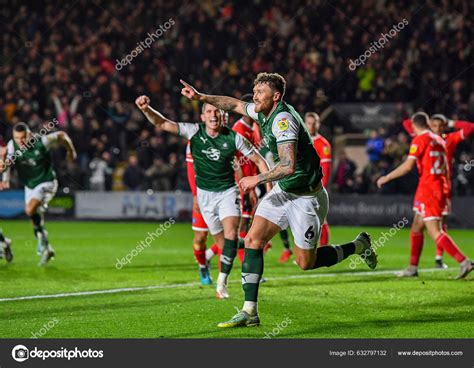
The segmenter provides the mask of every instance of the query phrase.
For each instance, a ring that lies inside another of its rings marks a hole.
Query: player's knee
[[[30,217],[34,215],[36,211],[36,209],[32,206],[26,206],[25,208],[25,212],[28,217]]]
[[[225,232],[225,238],[228,239],[234,240],[237,239],[237,230],[235,229],[230,229],[226,231]]]
[[[419,232],[423,231],[424,225],[423,227],[423,222],[416,221],[412,223],[411,230],[415,232]]]
[[[300,268],[300,269],[304,271],[308,270],[313,269],[314,263],[314,261],[307,259],[299,257],[296,260],[296,262]]]
[[[201,249],[205,248],[206,247],[207,235],[205,232],[196,232],[194,236],[194,244]]]
[[[436,240],[440,235],[444,234],[444,232],[438,229],[430,229],[429,231],[429,235],[430,235],[432,239]]]
[[[259,249],[263,248],[264,241],[258,237],[248,233],[244,240],[245,246],[247,248],[255,249]]]

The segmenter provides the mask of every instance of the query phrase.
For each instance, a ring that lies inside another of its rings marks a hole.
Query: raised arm
[[[9,189],[10,172],[10,168],[8,163],[7,160],[7,148],[5,147],[0,147],[0,178],[1,176],[0,185],[0,191],[5,189]]]
[[[161,128],[166,131],[177,135],[179,131],[177,123],[164,117],[161,113],[154,109],[149,105],[150,101],[149,96],[142,95],[137,98],[135,102],[137,106],[142,112],[150,123],[156,126]]]
[[[413,128],[413,125],[411,119],[407,119],[403,120],[403,123],[402,123],[405,130],[411,137],[414,137],[415,135]]]
[[[184,87],[182,88],[181,93],[186,97],[191,100],[197,100],[204,103],[208,103],[218,108],[222,109],[226,111],[231,111],[235,112],[239,114],[248,116],[245,107],[247,103],[238,99],[231,97],[227,96],[209,95],[203,94],[199,92],[192,86],[183,80],[180,80]]]
[[[62,145],[66,148],[68,160],[73,161],[77,158],[77,154],[71,139],[70,138],[66,132],[62,131],[58,132],[58,143]]]
[[[0,146],[0,173],[4,172],[5,171],[7,167],[6,160],[7,148],[2,146]]]
[[[466,121],[456,120],[457,121],[449,120],[448,122],[448,126],[462,131],[463,137],[465,139],[467,139],[470,135],[474,134],[474,123]]]

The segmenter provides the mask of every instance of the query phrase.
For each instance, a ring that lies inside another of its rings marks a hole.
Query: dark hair
[[[446,123],[447,121],[447,119],[445,115],[441,114],[436,114],[431,117],[432,120],[440,120],[444,122],[442,123]]]
[[[207,102],[204,102],[201,107],[201,114],[204,114],[205,112],[205,106],[208,105],[215,106]],[[218,109],[222,111],[220,112],[225,112],[224,110],[220,109]]]
[[[22,122],[18,122],[20,123],[15,124],[14,129],[14,131],[19,132],[27,132],[29,129],[26,123]]]
[[[428,123],[429,119],[428,115],[424,112],[418,112],[413,115],[411,121],[412,119],[413,124],[420,128],[428,128]]]
[[[254,86],[260,83],[267,83],[272,89],[277,91],[281,93],[281,97],[283,97],[285,92],[286,86],[286,82],[284,78],[284,77],[277,73],[270,73],[262,72],[257,75],[257,77],[254,82]]]

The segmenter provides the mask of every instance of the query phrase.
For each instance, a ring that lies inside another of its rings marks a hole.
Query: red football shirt
[[[446,145],[443,139],[430,131],[427,130],[414,138],[411,144],[408,158],[416,159],[417,166],[419,174],[419,181],[418,186],[430,190],[445,188],[447,183],[447,168]]]
[[[187,170],[188,182],[191,189],[192,195],[195,196],[197,195],[197,189],[195,177],[195,173],[194,169],[192,153],[191,152],[190,142],[189,139],[186,148],[186,158]]]
[[[446,143],[446,154],[448,170],[449,179],[451,178],[452,172],[452,166],[455,152],[458,146],[463,140],[467,139],[470,135],[474,133],[474,123],[463,121],[454,121],[454,128],[459,130],[454,132],[443,134],[442,137]],[[404,119],[403,124],[404,128],[411,137],[415,136],[411,119]],[[449,198],[451,195],[451,180],[448,180],[446,184],[447,186],[447,194]]]
[[[313,139],[313,145],[316,150],[318,155],[320,158],[320,164],[323,172],[323,176],[322,183],[325,188],[329,180],[330,176],[332,157],[332,151],[331,146],[328,140],[318,133]]]
[[[259,146],[260,142],[260,137],[259,130],[258,126],[253,122],[251,126],[245,122],[243,118],[241,118],[233,125],[232,130],[245,138],[254,146]],[[242,169],[244,177],[258,175],[257,167],[254,162],[249,159],[245,159],[240,152],[237,152],[236,156],[239,163]]]

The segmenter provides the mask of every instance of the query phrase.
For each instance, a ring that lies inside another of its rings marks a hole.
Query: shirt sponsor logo
[[[214,161],[218,161],[220,158],[220,152],[218,149],[214,148],[209,148],[206,150],[202,150],[201,152],[205,154],[208,159]]]

